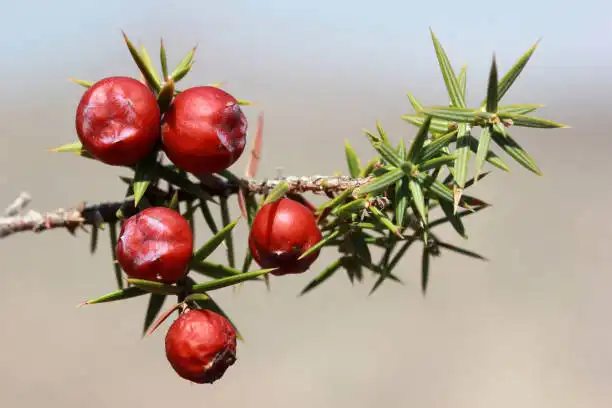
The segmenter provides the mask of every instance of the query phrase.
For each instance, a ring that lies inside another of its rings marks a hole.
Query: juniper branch
[[[118,201],[90,204],[82,203],[71,209],[60,208],[53,211],[43,213],[31,210],[25,214],[21,214],[22,210],[29,204],[31,198],[28,193],[22,193],[5,211],[6,217],[0,217],[0,239],[16,233],[29,231],[38,233],[46,230],[66,228],[72,235],[77,228],[108,223],[118,222],[117,212],[119,208],[126,218],[138,212],[131,197]],[[309,192],[316,194],[335,194],[350,188],[356,188],[369,182],[372,178],[352,178],[344,176],[318,176],[286,177],[278,179],[264,180],[248,180],[244,179],[226,180],[215,175],[199,177],[202,189],[213,196],[228,196],[237,194],[240,188],[255,194],[265,194],[275,187],[282,181],[287,181],[290,194]],[[147,192],[149,198],[153,197],[170,199],[172,194],[158,187],[151,186]],[[184,191],[179,191],[179,201],[196,200],[196,196]]]

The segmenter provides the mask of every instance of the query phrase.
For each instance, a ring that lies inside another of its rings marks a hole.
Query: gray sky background
[[[151,338],[139,339],[146,299],[75,309],[77,303],[115,289],[107,237],[102,234],[100,251],[93,257],[88,254],[88,237],[81,232],[76,239],[63,231],[15,236],[0,242],[2,333],[0,341],[0,407],[90,407],[189,404],[230,407],[365,407],[540,408],[609,407],[612,403],[612,335],[609,260],[611,221],[606,217],[612,196],[607,178],[609,100],[612,89],[612,11],[604,0],[564,4],[552,1],[500,3],[473,2],[320,1],[103,1],[0,1],[0,117],[0,202],[8,204],[24,189],[34,195],[33,208],[44,210],[121,198],[125,189],[116,176],[124,172],[69,156],[49,153],[47,149],[75,140],[74,113],[83,89],[67,81],[70,76],[93,81],[109,75],[137,75],[119,30],[156,56],[159,37],[164,36],[172,65],[198,42],[197,64],[182,87],[228,80],[226,90],[259,104],[246,110],[253,129],[260,109],[266,114],[263,160],[259,177],[274,177],[280,166],[285,175],[329,174],[345,170],[343,143],[348,138],[365,161],[373,154],[360,130],[381,121],[393,141],[412,139],[415,129],[398,118],[411,109],[404,91],[411,90],[426,106],[447,102],[428,31],[431,25],[457,69],[468,62],[468,100],[477,105],[483,96],[493,51],[502,73],[539,38],[543,40],[527,68],[503,103],[546,103],[541,115],[573,126],[562,130],[514,130],[514,135],[536,159],[546,176],[538,179],[512,163],[510,175],[495,170],[475,191],[495,206],[465,222],[471,239],[462,243],[449,228],[442,235],[490,258],[487,264],[448,254],[433,262],[430,292],[425,299],[420,295],[418,250],[408,255],[397,271],[407,285],[386,284],[372,298],[367,296],[374,279],[353,287],[341,273],[308,297],[295,296],[335,255],[326,251],[308,274],[273,281],[273,291],[267,294],[263,285],[246,284],[239,293],[223,289],[216,298],[241,328],[247,341],[239,346],[239,360],[215,386],[194,386],[176,376],[164,358],[163,337],[167,324]],[[240,227],[237,241],[240,258],[245,248],[246,229]],[[241,173],[246,163],[246,155],[231,170]],[[208,238],[201,227],[197,243]],[[213,257],[223,262],[223,250]]]

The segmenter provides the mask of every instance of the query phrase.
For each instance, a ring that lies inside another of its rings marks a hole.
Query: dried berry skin
[[[316,223],[315,217],[312,211],[304,205],[287,198],[283,198],[275,202],[262,206],[254,218],[249,237],[249,247],[255,261],[263,268],[280,268],[270,273],[275,275],[298,274],[306,271],[319,256],[319,249],[299,261],[298,258],[322,239],[322,234]]]
[[[243,152],[246,144],[247,120],[236,99],[227,92],[212,86],[201,86],[187,89],[178,94],[174,99],[162,122],[161,133],[163,148],[169,159],[177,166],[186,171],[196,174],[202,174],[218,172],[226,169],[236,162]]]
[[[161,116],[155,96],[144,84],[134,78],[116,76],[103,79],[93,84],[83,95],[77,108],[75,122],[77,135],[83,146],[89,153],[102,162],[109,165],[122,166],[133,165],[146,156],[153,150],[160,136],[160,124]]]
[[[237,342],[235,329],[226,318],[210,310],[196,309],[188,309],[179,316],[170,327],[166,335],[165,342],[166,356],[171,366],[180,377],[199,384],[210,384],[221,378],[229,367],[235,363]]]
[[[184,275],[188,264],[193,254],[193,233],[187,220],[177,212],[167,207],[152,207],[144,210],[126,220],[122,225],[116,248],[116,257],[120,265],[127,275],[132,278],[161,282],[169,284],[174,283]]]

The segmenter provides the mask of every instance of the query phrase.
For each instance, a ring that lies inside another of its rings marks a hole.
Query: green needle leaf
[[[90,88],[93,84],[93,82],[77,79],[73,78],[69,78],[70,81],[79,85],[85,88]]]
[[[161,310],[166,299],[166,295],[155,294],[151,294],[146,312],[142,335],[144,336],[150,328],[153,323]]]
[[[542,176],[543,174],[529,154],[506,132],[506,135],[502,135],[494,131],[491,135],[493,141],[517,162],[527,169],[538,175]]]
[[[467,77],[467,65],[464,64],[461,69],[458,76],[457,80],[460,88],[463,99],[465,102],[466,97]]]
[[[371,159],[366,163],[366,164],[361,170],[359,177],[365,177],[370,176],[375,169],[376,165],[380,162],[380,157],[375,157]]]
[[[397,182],[395,192],[395,211],[396,221],[397,225],[401,227],[405,227],[408,219],[406,216],[410,198],[410,191],[408,185],[409,181],[408,177],[404,177]]]
[[[176,78],[185,71],[189,70],[192,64],[193,58],[196,52],[197,46],[194,46],[191,50],[183,59],[174,69],[170,75],[170,76],[176,83],[181,78]]]
[[[231,268],[235,268],[235,254],[233,242],[233,235],[231,229],[225,234],[225,241],[227,252],[228,263]],[[230,219],[230,212],[228,202],[228,197],[221,197],[220,202],[222,222],[225,230],[231,223]]]
[[[391,146],[379,137],[364,129],[363,131],[369,139],[372,146],[382,157],[388,163],[396,167],[400,167],[404,161]]]
[[[133,185],[134,197],[134,202],[136,206],[139,204],[152,180],[157,162],[157,151],[156,150],[139,162],[136,166]]]
[[[456,145],[456,153],[455,151],[456,158],[454,167],[455,175],[455,182],[457,187],[462,190],[464,189],[467,178],[468,165],[471,152],[469,138],[471,135],[469,126],[465,124],[460,124]]]
[[[289,185],[286,181],[282,181],[275,186],[269,193],[264,201],[263,205],[271,204],[279,200],[284,197],[289,190]]]
[[[476,179],[477,179],[484,165],[486,158],[487,154],[489,150],[491,138],[491,130],[488,126],[483,128],[481,134],[476,155],[476,164],[475,175]]]
[[[422,109],[422,105],[420,103],[413,94],[407,91],[406,90],[406,94],[415,112],[420,110]]]
[[[491,117],[492,115],[485,112],[481,112],[468,108],[447,107],[441,106],[434,106],[430,107],[424,108],[417,113],[433,117],[434,118],[462,123],[471,123],[479,119],[485,119]]]
[[[242,273],[248,272],[252,263],[253,259],[252,255],[250,251],[245,251],[245,257],[243,262]]]
[[[404,141],[404,139],[400,139],[397,149],[398,156],[403,159],[406,160],[407,156],[406,147]]]
[[[334,198],[324,203],[317,208],[317,214],[321,214],[325,210],[328,208],[335,208],[341,204],[343,204],[345,200],[349,198],[353,192],[353,188],[348,188]]]
[[[192,182],[182,176],[167,166],[158,165],[154,167],[153,171],[155,176],[160,178],[173,185],[193,195],[202,200],[215,202],[212,196],[201,188],[198,184]]]
[[[219,264],[206,261],[202,261],[198,263],[193,263],[189,265],[190,270],[191,270],[213,279],[218,279],[238,275],[242,273],[241,271],[222,264]]]
[[[445,134],[437,138],[429,144],[424,147],[420,157],[420,161],[426,161],[432,159],[440,152],[445,148],[449,146],[452,142],[456,140],[458,129],[453,131]]]
[[[162,114],[166,112],[171,103],[174,96],[175,87],[175,83],[170,77],[169,80],[165,82],[161,88],[157,98],[159,108]]]
[[[199,206],[202,214],[208,226],[214,234],[217,234],[219,230],[218,229],[207,202],[204,200],[199,200]]]
[[[432,193],[438,198],[449,202],[454,204],[454,198],[453,191],[449,188],[443,184],[436,180],[430,175],[426,173],[420,172],[416,177],[419,182],[422,186],[428,186],[428,190]],[[464,204],[461,200],[459,204]]]
[[[168,205],[169,208],[174,210],[177,211],[179,210],[179,190],[176,190],[173,195],[169,204]]]
[[[497,95],[498,101],[501,100],[519,76],[522,71],[528,62],[536,48],[539,43],[539,39],[519,60],[517,60],[515,64],[499,82]],[[485,105],[486,101],[482,102],[481,106]]]
[[[238,223],[239,219],[237,219],[226,226],[198,249],[194,254],[191,262],[195,263],[199,263],[210,256],[223,242],[231,232]]]
[[[488,86],[487,90],[486,107],[487,112],[493,113],[497,111],[498,103],[498,71],[495,56],[494,54],[493,58],[489,76]]]
[[[209,299],[210,298],[207,294],[203,293],[195,293],[189,295],[185,297],[184,302],[187,303],[193,302],[194,303],[197,301],[204,301]],[[198,283],[194,281],[191,283],[191,287],[192,286]]]
[[[113,264],[117,285],[119,289],[123,289],[124,283],[122,277],[122,271],[120,266],[116,258],[116,254],[115,250],[117,245],[118,238],[117,227],[118,227],[117,223],[113,222],[114,223],[109,223],[109,234],[110,238],[111,250]]]
[[[175,82],[179,82],[181,80],[189,73],[193,66],[194,62],[192,62],[186,66],[182,69],[178,71],[173,75],[171,75],[171,80],[172,78]],[[240,101],[237,102],[240,104]]]
[[[389,147],[391,146],[386,133],[382,127],[382,126],[379,121],[376,121],[376,125],[377,131],[383,143]]]
[[[264,269],[256,271],[251,272],[241,273],[235,276],[223,278],[195,285],[191,287],[191,292],[196,293],[203,293],[209,291],[215,290],[234,285],[248,280],[252,280],[266,274],[278,268],[272,268],[270,269]]]
[[[427,138],[432,118],[429,115],[425,120],[423,124],[419,129],[415,137],[411,144],[407,154],[406,160],[410,162],[414,162],[415,158],[422,152],[423,145]]]
[[[506,113],[520,115],[525,115],[532,112],[545,106],[541,104],[514,104],[511,105],[498,106],[498,113]]]
[[[342,257],[332,262],[329,266],[328,266],[318,275],[302,290],[298,296],[302,296],[309,292],[320,285],[331,277],[342,265]]]
[[[439,168],[445,165],[449,165],[453,164],[457,157],[453,154],[454,155],[445,155],[439,156],[424,162],[419,166],[420,171],[425,171],[436,168]]]
[[[424,196],[421,187],[416,180],[410,178],[409,183],[409,188],[412,195],[413,202],[420,216],[421,220],[425,223],[427,218],[427,212],[426,212]]]
[[[424,123],[427,118],[431,118],[431,122],[429,127],[429,131],[435,134],[445,134],[449,132],[451,126],[449,121],[440,119],[435,119],[430,116],[424,115],[415,115],[407,114],[401,116],[401,119],[406,121],[416,126],[421,127]]]
[[[151,58],[146,49],[143,44],[143,46],[141,46],[141,54],[143,61],[145,64],[147,69],[152,75],[156,83],[160,85],[161,86],[162,81],[160,81],[160,79],[153,65]]]
[[[134,286],[139,288],[150,293],[170,295],[177,295],[181,293],[182,289],[176,286],[166,284],[159,282],[140,279],[128,278],[128,282]]]
[[[399,180],[405,175],[403,170],[399,168],[396,168],[376,178],[364,185],[358,188],[354,191],[353,196],[357,197],[365,195],[371,193],[378,192],[386,189],[390,186],[394,184]]]
[[[377,220],[380,223],[385,226],[388,230],[402,240],[404,238],[399,229],[396,225],[394,225],[392,221],[381,212],[378,208],[371,206],[369,209],[372,214]]]
[[[359,159],[356,154],[354,150],[348,141],[349,140],[345,140],[345,152],[349,173],[353,178],[358,177],[360,172],[360,164]]]
[[[432,30],[430,28],[431,37],[434,45],[435,51],[442,74],[448,92],[453,106],[464,108],[465,106],[465,102],[462,94],[462,90],[455,74],[445,51]]]
[[[343,217],[361,212],[362,210],[366,208],[367,202],[364,198],[360,198],[352,201],[348,203],[341,206],[335,207],[332,211],[332,215]]]
[[[504,171],[509,172],[510,170],[500,157],[495,153],[493,151],[489,150],[487,154],[486,161],[490,164]],[[474,136],[470,135],[469,140],[470,148],[473,153],[477,153],[479,142]]]
[[[168,78],[168,72],[167,57],[163,39],[161,39],[160,42],[160,58],[162,73],[165,82]]]
[[[122,32],[125,42],[134,61],[145,78],[147,82],[155,91],[159,91],[160,87],[159,83],[156,79],[156,75],[148,68],[146,63],[143,57],[142,57],[123,31]]]
[[[53,148],[48,151],[52,152],[72,152],[70,153],[80,152],[83,148],[82,144],[80,141],[76,141],[78,142],[75,142],[63,145],[56,148]]]
[[[508,119],[512,120],[513,125],[516,126],[546,129],[559,128],[568,128],[568,126],[545,119],[527,116],[503,112],[499,112],[497,116],[501,119]]]
[[[327,243],[335,238],[339,235],[341,231],[339,230],[335,230],[320,241],[316,244],[314,245],[302,254],[298,259],[299,260],[300,260],[306,257],[325,246]]]
[[[236,99],[238,104],[238,105],[245,106],[253,105],[255,103],[252,101],[238,98]]]
[[[148,293],[148,292],[134,286],[116,291],[88,301],[83,303],[79,306],[89,305],[124,300],[144,295]]]

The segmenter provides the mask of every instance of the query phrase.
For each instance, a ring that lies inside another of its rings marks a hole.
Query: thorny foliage
[[[144,331],[158,326],[178,305],[169,310],[154,324],[168,294],[196,305],[223,313],[210,295],[213,290],[252,280],[263,280],[268,283],[268,270],[252,270],[252,260],[248,249],[241,264],[237,265],[232,231],[239,221],[230,214],[228,198],[237,196],[244,217],[249,226],[260,205],[288,196],[314,208],[324,239],[312,250],[336,251],[339,255],[332,263],[323,267],[300,294],[313,290],[339,271],[344,270],[351,281],[362,281],[366,269],[377,278],[371,293],[387,280],[402,282],[395,270],[407,251],[420,243],[422,261],[421,274],[422,290],[426,291],[429,280],[431,259],[449,250],[478,260],[484,257],[438,238],[436,228],[449,224],[462,239],[467,237],[463,219],[485,209],[489,204],[465,192],[490,172],[481,172],[486,163],[506,172],[509,166],[493,149],[512,159],[534,174],[542,175],[536,163],[511,134],[516,127],[549,129],[567,126],[528,115],[542,106],[535,104],[500,105],[501,100],[519,76],[536,49],[537,43],[528,50],[501,79],[493,56],[485,99],[476,109],[466,107],[466,66],[456,73],[436,36],[431,32],[435,53],[450,100],[448,105],[423,107],[414,95],[407,93],[414,112],[401,117],[418,129],[410,142],[401,140],[397,146],[392,145],[383,127],[377,122],[375,131],[363,130],[376,155],[363,164],[349,143],[345,141],[347,174],[340,178],[345,184],[338,184],[338,178],[290,178],[257,182],[253,180],[261,148],[261,121],[244,179],[227,170],[213,175],[189,175],[164,161],[158,151],[130,169],[132,176],[121,178],[127,185],[126,197],[113,208],[113,214],[95,217],[97,209],[89,206],[89,219],[97,219],[91,230],[92,252],[96,249],[99,231],[104,228],[109,233],[111,246],[116,246],[118,220],[148,206],[164,205],[179,209],[193,224],[194,217],[203,217],[213,237],[194,253],[187,277],[174,286],[128,278],[126,287],[119,266],[114,262],[118,289],[85,304],[95,304],[148,295],[150,299],[145,318]],[[174,87],[193,67],[195,48],[169,73],[163,41],[160,48],[161,78],[144,46],[139,52],[124,35],[127,46],[145,81],[157,96],[162,113],[179,91]],[[227,265],[209,262],[206,258],[224,242],[227,252]],[[78,142],[54,149],[92,159]],[[306,192],[326,194],[328,199],[317,208],[304,197]],[[218,226],[212,208],[219,210],[222,225]],[[191,272],[208,279],[199,284]],[[475,170],[473,177],[469,177],[468,168],[473,162]],[[378,247],[382,255],[376,260],[372,253]],[[84,87],[92,86],[90,82],[73,80]],[[249,105],[249,101],[239,100],[241,105]]]

